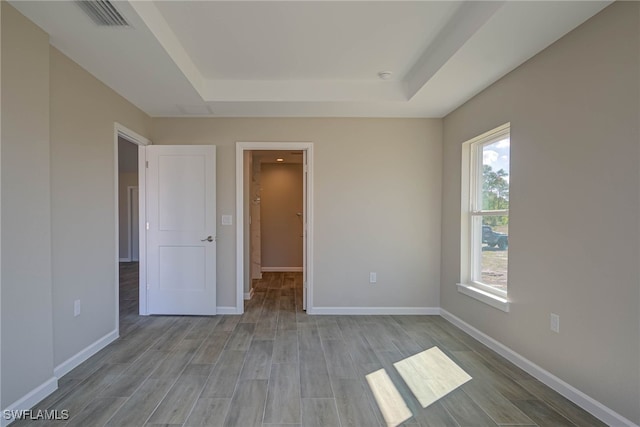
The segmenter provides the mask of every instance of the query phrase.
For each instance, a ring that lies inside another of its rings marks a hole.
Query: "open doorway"
[[[140,283],[144,283],[144,246],[139,243],[144,241],[144,229],[140,224],[145,215],[145,207],[143,199],[145,181],[144,168],[144,146],[149,145],[150,141],[116,122],[114,126],[114,151],[115,155],[114,182],[116,270],[115,293],[116,306],[115,321],[118,332],[122,335],[124,325],[126,330],[127,321],[133,325],[133,319],[144,313],[145,303],[140,293]]]
[[[139,315],[139,285],[138,281],[139,273],[139,247],[138,224],[139,220],[138,211],[139,198],[138,177],[138,146],[119,135],[118,140],[118,232],[119,242],[118,246],[119,254],[119,314],[121,326],[124,318],[131,315],[131,317]]]
[[[248,198],[249,212],[249,237],[245,239],[249,246],[249,267],[250,286],[248,296],[245,292],[245,300],[253,298],[254,292],[264,292],[268,289],[288,289],[294,291],[298,308],[302,306],[304,260],[304,177],[303,152],[299,150],[288,151],[280,150],[254,150],[245,152],[245,156],[250,156],[248,164],[249,185],[244,197]]]
[[[255,291],[254,286],[266,282],[273,286],[273,281],[288,282],[286,286],[294,286],[297,281],[300,286],[300,303],[305,311],[311,304],[312,253],[312,143],[255,143],[243,142],[237,144],[236,158],[237,162],[237,250],[237,285],[238,289],[237,312],[244,313],[244,299],[251,299]]]

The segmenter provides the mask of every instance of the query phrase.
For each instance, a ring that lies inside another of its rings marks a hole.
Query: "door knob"
[[[205,242],[205,241],[209,242],[213,242],[214,240],[215,239],[211,236],[208,236],[206,239],[202,239],[201,242]]]

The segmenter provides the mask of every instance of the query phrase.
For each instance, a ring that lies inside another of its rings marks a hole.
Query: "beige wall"
[[[119,213],[119,254],[120,258],[129,258],[131,257],[129,245],[129,225],[130,220],[128,202],[129,195],[128,192],[128,187],[138,187],[138,174],[134,172],[121,172],[119,175],[118,185]]]
[[[302,217],[298,217],[295,213],[303,213],[303,171],[302,164],[275,164],[263,163],[261,167],[261,196],[260,211],[262,267],[272,268],[277,267],[303,267],[303,232]]]
[[[2,409],[53,377],[53,341],[52,318],[50,194],[49,179],[49,48],[48,35],[25,18],[6,2],[1,2],[2,108],[1,160],[2,252],[1,362]]]
[[[51,47],[50,55],[51,75],[51,166],[52,224],[54,343],[55,365],[59,364],[113,330],[116,324],[115,283],[116,279],[115,216],[115,180],[114,121],[144,136],[149,136],[151,122],[148,116],[111,90],[57,50]],[[82,315],[73,318],[73,302],[76,298],[82,300]]]
[[[639,4],[622,2],[614,4],[446,117],[444,121],[444,149],[441,306],[446,310],[501,342],[543,368],[636,423],[640,423],[640,350],[639,195]],[[511,124],[511,175],[509,293],[511,313],[504,313],[457,292],[456,285],[460,276],[460,187],[461,143],[510,120]],[[560,314],[560,334],[551,333],[549,326],[550,312]]]
[[[151,119],[49,45],[49,36],[20,14],[6,2],[2,2],[2,148],[1,158],[2,254],[2,379],[2,409],[15,402],[53,378],[55,367],[116,328],[115,294],[116,278],[115,221],[114,122],[118,122],[143,135],[150,135]],[[76,298],[82,300],[82,315],[73,318],[73,302]]]
[[[157,144],[217,144],[217,184],[218,214],[235,214],[235,141],[309,141],[314,143],[315,168],[314,179],[314,240],[314,306],[323,307],[437,307],[439,303],[441,162],[441,120],[417,119],[179,119],[162,118],[153,120],[153,141]],[[218,230],[218,305],[235,307],[235,227],[220,226]],[[378,284],[369,284],[369,271],[378,272]]]

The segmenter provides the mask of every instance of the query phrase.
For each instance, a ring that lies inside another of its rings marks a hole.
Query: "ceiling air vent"
[[[89,17],[99,26],[129,26],[129,24],[110,1],[106,0],[76,0],[76,2]]]

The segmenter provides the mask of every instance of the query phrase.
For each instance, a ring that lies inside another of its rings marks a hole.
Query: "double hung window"
[[[497,307],[508,311],[507,291],[508,287],[510,158],[510,124],[505,124],[463,144],[462,185],[461,268],[461,283],[459,287],[461,291]]]

